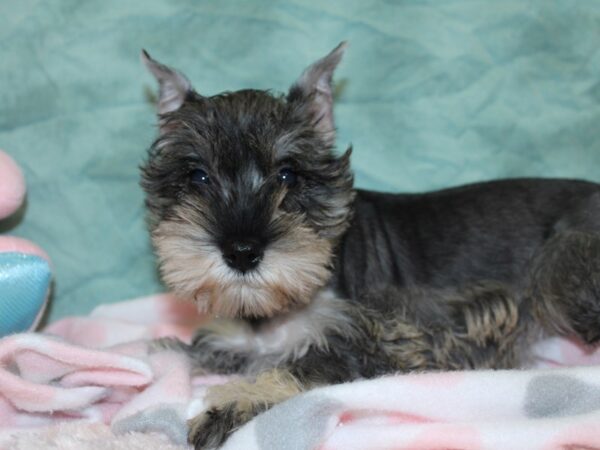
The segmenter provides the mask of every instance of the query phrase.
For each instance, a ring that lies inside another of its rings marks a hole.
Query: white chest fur
[[[243,322],[217,319],[207,326],[215,333],[205,335],[204,343],[217,350],[243,353],[249,355],[250,367],[247,372],[254,373],[270,367],[274,367],[285,361],[297,359],[305,355],[311,346],[321,349],[327,349],[327,335],[332,332],[342,334],[351,334],[352,328],[352,323],[346,312],[348,302],[336,296],[330,289],[319,292],[313,301],[306,307],[275,318],[254,328]]]

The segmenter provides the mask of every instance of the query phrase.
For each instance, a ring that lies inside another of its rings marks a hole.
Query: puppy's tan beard
[[[269,317],[289,310],[296,306],[309,303],[317,290],[325,284],[330,276],[329,268],[333,246],[329,241],[320,237],[309,228],[301,225],[294,227],[266,249],[264,256],[257,270],[243,275],[236,273],[223,262],[220,250],[213,245],[204,229],[187,221],[163,221],[153,233],[153,240],[159,259],[162,276],[167,285],[180,297],[195,300],[200,311],[219,316],[230,317]]]

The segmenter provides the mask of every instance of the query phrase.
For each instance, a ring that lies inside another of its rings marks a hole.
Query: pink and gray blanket
[[[551,339],[537,345],[537,367],[524,370],[398,375],[318,389],[292,399],[259,416],[234,434],[223,448],[249,450],[294,449],[346,450],[357,449],[600,449],[600,350],[588,349],[566,339]],[[78,427],[110,426],[113,436],[131,439],[135,433],[159,433],[163,439],[155,448],[186,448],[186,420],[203,409],[203,394],[208,386],[226,381],[222,376],[190,378],[188,363],[183,355],[171,351],[149,352],[147,343],[152,339],[173,334],[187,341],[202,319],[195,314],[192,305],[180,303],[166,294],[99,307],[87,317],[68,318],[51,325],[41,333],[15,334],[0,340],[0,448],[29,448],[20,444],[24,435],[73,432],[65,423]],[[101,448],[79,442],[74,448]],[[135,448],[129,443],[118,448]]]

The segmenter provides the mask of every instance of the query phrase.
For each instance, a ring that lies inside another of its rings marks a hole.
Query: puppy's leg
[[[243,374],[251,359],[253,331],[248,323],[240,321],[223,319],[215,319],[199,329],[193,339],[192,344],[187,344],[175,338],[168,337],[159,339],[153,342],[151,346],[152,350],[170,349],[184,352],[192,362],[194,373]]]
[[[400,290],[389,287],[383,294],[393,301],[396,311],[392,314],[388,311],[371,316],[371,333],[397,371],[459,370],[489,368],[509,368],[519,366],[527,355],[530,318],[527,305],[523,304],[512,288],[497,282],[481,282],[454,289],[410,289]]]
[[[596,233],[600,232],[600,192],[596,192],[587,197],[580,200],[556,222],[553,228],[554,233],[559,233],[567,231],[582,231]]]
[[[537,254],[532,265],[529,294],[531,296],[534,312],[537,318],[548,331],[561,334],[576,334],[589,344],[600,341],[600,233],[585,231],[563,231],[552,237]]]
[[[253,382],[242,380],[229,383],[209,389],[206,399],[210,406],[208,410],[193,418],[189,423],[189,441],[197,449],[211,449],[219,447],[234,431],[258,414],[270,408],[274,405],[294,396],[304,390],[302,384],[288,371],[284,369],[271,369],[260,374]]]
[[[529,301],[521,297],[513,288],[498,282],[489,281],[471,284],[459,290],[458,300],[450,300],[449,304],[452,308],[452,327],[438,335],[442,337],[439,346],[437,365],[443,369],[508,369],[522,366],[529,356],[529,348],[538,333],[539,327],[532,320]]]
[[[360,370],[359,366],[365,357],[373,360],[373,355],[363,355],[357,352],[351,356],[348,344],[332,340],[332,348],[327,350],[310,349],[302,358],[284,363],[278,368],[266,370],[257,376],[253,382],[244,380],[234,381],[223,385],[210,388],[206,398],[209,408],[189,422],[189,442],[197,449],[211,449],[218,448],[236,430],[259,414],[284,401],[314,387],[332,384],[355,379]],[[385,354],[378,360],[383,361]],[[344,355],[337,354],[342,351]]]

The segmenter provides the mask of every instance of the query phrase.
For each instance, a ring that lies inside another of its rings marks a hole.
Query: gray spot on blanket
[[[554,417],[561,417],[582,414],[600,409],[600,388],[569,376],[561,375],[544,375],[532,379],[527,387],[524,407],[526,415],[533,418]]]
[[[129,432],[160,432],[166,435],[175,445],[187,446],[187,424],[174,409],[165,407],[151,411],[143,411],[113,423],[111,427],[112,431],[116,434],[123,434]]]
[[[284,450],[314,450],[323,441],[329,417],[341,406],[338,402],[318,395],[309,395],[296,397],[278,405],[257,417],[255,427],[258,447],[265,450],[279,449]]]

